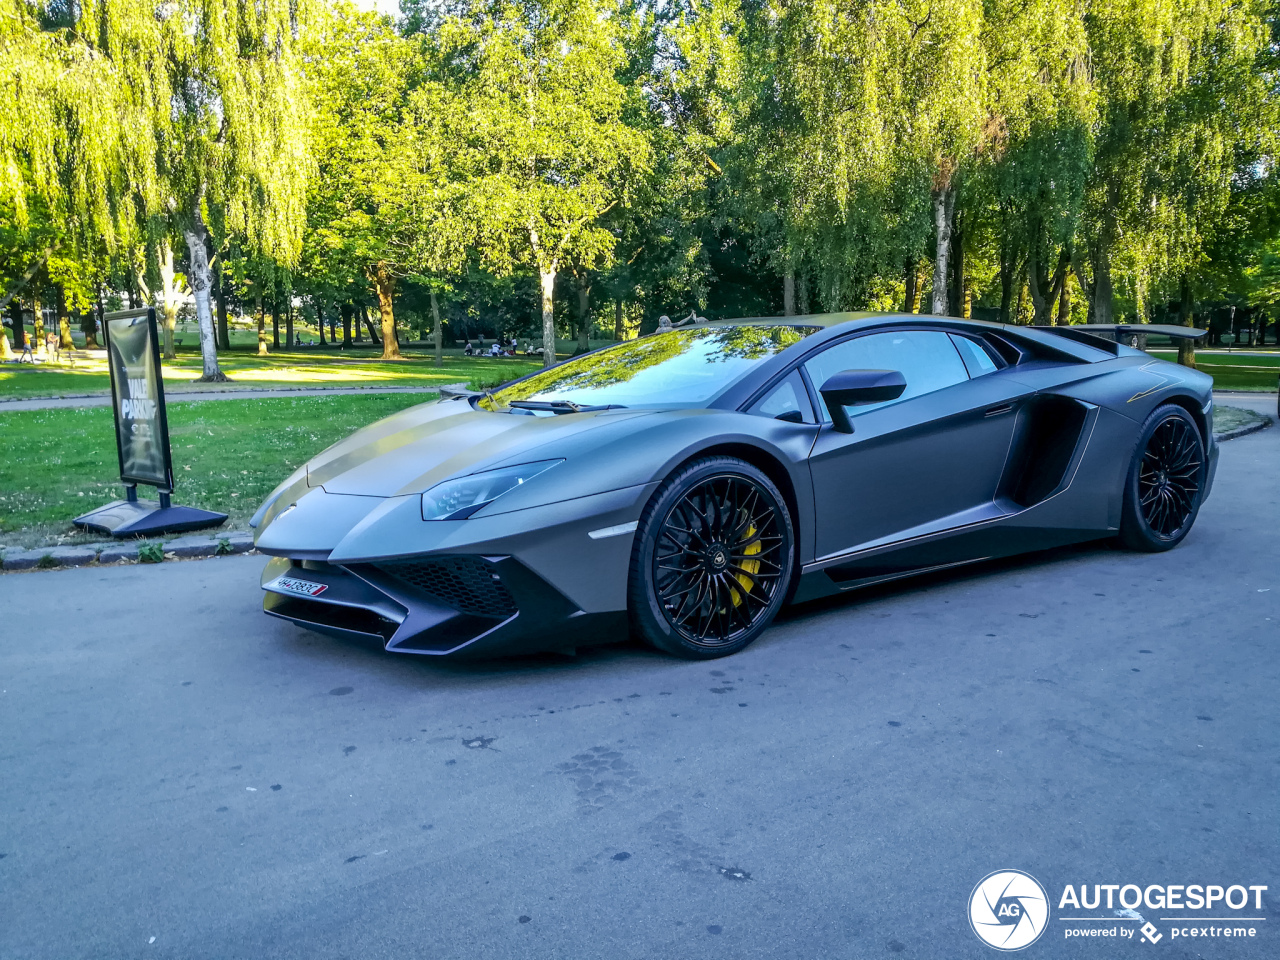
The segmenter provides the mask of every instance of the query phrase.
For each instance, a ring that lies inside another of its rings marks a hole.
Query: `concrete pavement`
[[[263,558],[42,572],[0,578],[0,957],[10,958],[695,958],[993,958],[968,927],[966,901],[979,879],[1005,866],[1029,871],[1050,891],[1052,920],[1025,957],[1107,958],[1148,949],[1135,940],[1065,940],[1057,900],[1064,884],[1267,884],[1255,940],[1173,940],[1153,910],[1165,958],[1260,958],[1280,954],[1280,816],[1276,736],[1280,674],[1280,429],[1225,443],[1215,493],[1183,546],[1158,556],[1087,547],[970,569],[798,609],[742,655],[708,664],[678,662],[630,645],[476,666],[403,658],[318,636],[262,616],[257,581]]]

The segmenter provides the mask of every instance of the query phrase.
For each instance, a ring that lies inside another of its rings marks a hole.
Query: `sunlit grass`
[[[228,513],[231,525],[242,529],[263,498],[299,464],[360,427],[405,408],[432,399],[430,394],[376,394],[327,397],[271,398],[173,404],[168,411],[176,486],[173,502]],[[0,412],[0,541],[15,547],[103,538],[76,533],[70,521],[76,516],[122,496],[110,408],[96,407]],[[154,491],[143,486],[139,496],[153,499]]]
[[[161,362],[166,393],[280,387],[318,387],[434,386],[447,383],[470,382],[490,387],[538,369],[541,363],[531,358],[466,358],[453,353],[437,368],[431,356],[413,351],[403,361],[382,362],[374,351],[303,351],[280,352],[264,358],[243,352],[220,356],[221,369],[234,381],[228,384],[199,384],[191,382],[202,374],[199,354],[180,353],[176,360]],[[111,387],[104,351],[95,351],[86,359],[77,360],[74,364],[0,365],[0,396],[19,397],[106,395]]]

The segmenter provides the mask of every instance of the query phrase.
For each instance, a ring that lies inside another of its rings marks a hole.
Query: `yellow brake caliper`
[[[736,574],[735,578],[742,587],[744,591],[748,592],[752,589],[753,581],[748,574],[753,575],[758,573],[760,566],[759,560],[744,560],[740,565],[744,572]],[[742,551],[744,555],[751,556],[761,552],[762,546],[760,542],[756,541],[748,546]],[[740,606],[743,601],[743,597],[737,590],[730,588],[731,598],[735,607]],[[743,537],[743,541],[750,541],[756,534],[756,526],[750,525]]]

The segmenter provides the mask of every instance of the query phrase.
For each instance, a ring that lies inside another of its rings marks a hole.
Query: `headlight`
[[[467,518],[502,495],[563,460],[556,459],[535,462],[502,468],[446,481],[436,485],[422,494],[422,516],[424,520],[458,520]]]

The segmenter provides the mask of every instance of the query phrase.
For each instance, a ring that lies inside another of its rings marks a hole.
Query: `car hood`
[[[547,448],[561,440],[652,412],[624,409],[542,417],[487,412],[474,409],[464,397],[433,402],[414,407],[362,429],[312,459],[306,466],[307,487],[322,487],[326,493],[381,497],[398,496],[422,492],[446,479],[525,461],[548,458]]]

